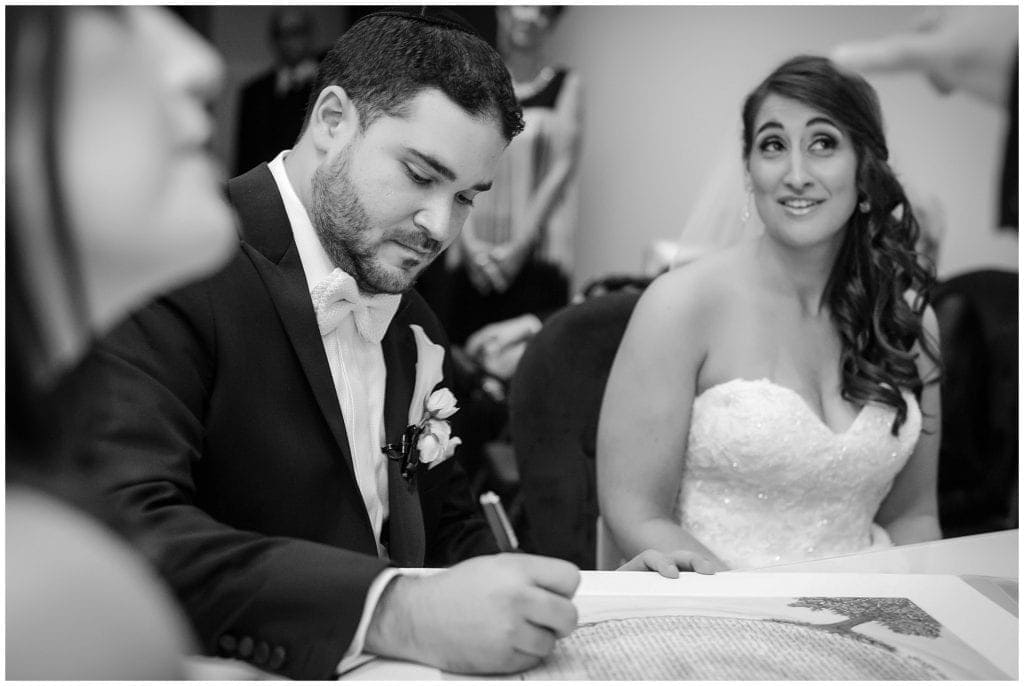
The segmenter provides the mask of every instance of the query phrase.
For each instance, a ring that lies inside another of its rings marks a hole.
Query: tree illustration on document
[[[846,617],[834,623],[809,625],[821,630],[860,638],[863,635],[853,631],[855,627],[871,622],[877,622],[893,632],[899,634],[932,638],[938,638],[942,625],[907,598],[847,597],[800,597],[788,606],[807,608],[813,611],[826,611]]]

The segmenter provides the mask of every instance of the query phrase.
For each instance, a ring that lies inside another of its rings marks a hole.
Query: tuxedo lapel
[[[298,251],[293,239],[288,218],[272,175],[265,164],[228,182],[228,194],[241,219],[243,242],[272,299],[318,405],[335,439],[353,484],[356,484],[351,450],[340,407]],[[370,526],[368,516],[365,523]]]
[[[411,330],[401,315],[401,308],[381,343],[387,371],[385,403],[385,423],[386,443],[399,443],[408,422],[408,416],[415,380],[416,347]],[[418,477],[409,482],[401,476],[399,462],[388,459],[389,525],[389,554],[397,565],[407,567],[421,567],[424,561],[425,537],[422,512],[416,485]]]
[[[342,415],[301,262],[278,189],[268,168],[264,164],[228,182],[228,193],[241,218],[243,246],[250,255],[273,301],[319,407],[334,437],[358,496],[351,451]],[[398,442],[407,424],[408,412],[415,381],[416,345],[406,318],[402,316],[403,302],[381,344],[386,368],[386,384],[384,410],[386,442]],[[425,537],[423,518],[415,478],[411,484],[401,477],[398,462],[388,460],[389,503],[388,544],[391,558],[400,566],[421,567],[424,561]],[[367,514],[364,525],[372,529]]]

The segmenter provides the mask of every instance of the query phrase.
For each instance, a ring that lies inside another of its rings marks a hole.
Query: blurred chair
[[[618,291],[628,291],[642,292],[650,283],[654,277],[650,276],[640,276],[633,274],[610,274],[587,282],[578,294],[572,300],[573,305],[599,296]]]
[[[530,344],[521,359],[511,385],[510,398],[511,433],[519,469],[521,494],[533,552],[568,560],[585,569],[594,569],[598,509],[595,482],[596,430],[602,399],[610,368],[629,319],[642,291],[631,288],[597,296],[566,308],[549,318]]]
[[[939,324],[944,372],[942,383],[942,436],[939,472],[939,504],[941,525],[946,538],[1017,527],[1018,437],[1018,275],[1014,272],[983,270],[961,274],[942,282],[935,290],[933,304]]]

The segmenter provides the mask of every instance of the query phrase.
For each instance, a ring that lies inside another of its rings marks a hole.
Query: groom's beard
[[[316,169],[312,181],[311,220],[323,247],[333,264],[353,276],[362,291],[369,293],[386,293],[399,294],[411,288],[419,274],[439,255],[445,246],[419,229],[378,229],[374,226],[349,175],[350,151],[346,148],[329,167]],[[381,245],[389,239],[417,248],[431,256],[427,259],[406,269],[385,263],[376,255]]]

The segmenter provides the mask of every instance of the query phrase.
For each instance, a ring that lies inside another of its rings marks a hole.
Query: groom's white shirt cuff
[[[362,616],[353,639],[338,666],[336,672],[340,675],[365,663],[374,658],[374,655],[362,653],[367,632],[376,607],[385,589],[392,580],[401,573],[395,568],[388,568],[381,572],[372,583],[369,589],[364,603]]]

